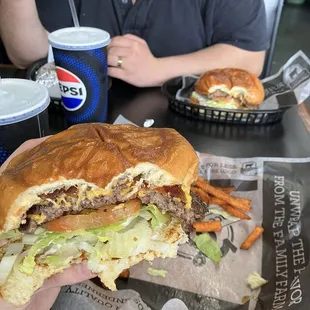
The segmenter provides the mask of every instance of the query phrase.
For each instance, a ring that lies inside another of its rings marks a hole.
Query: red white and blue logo
[[[64,108],[69,111],[75,111],[79,109],[83,106],[85,102],[87,97],[87,93],[86,88],[83,82],[75,75],[71,72],[65,69],[60,67],[56,67],[56,70],[59,82],[60,89],[62,96],[62,100]]]

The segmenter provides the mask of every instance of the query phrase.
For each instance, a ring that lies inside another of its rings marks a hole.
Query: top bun
[[[49,138],[36,147],[21,154],[14,158],[0,177],[0,232],[8,231],[19,227],[23,214],[34,204],[40,200],[39,195],[57,190],[64,187],[84,185],[93,188],[100,188],[107,189],[113,187],[118,180],[124,176],[132,178],[138,175],[149,183],[156,186],[173,185],[181,185],[184,191],[189,193],[190,185],[197,179],[198,165],[198,158],[193,148],[185,138],[172,129],[141,128],[130,125],[84,124],[74,126],[69,129]]]
[[[218,69],[206,72],[199,78],[195,85],[195,91],[203,95],[210,95],[214,93],[219,90],[228,94],[233,97],[237,98],[242,94],[249,105],[259,105],[264,99],[265,94],[263,85],[257,77],[253,74],[247,71],[241,69],[227,68],[225,69]]]

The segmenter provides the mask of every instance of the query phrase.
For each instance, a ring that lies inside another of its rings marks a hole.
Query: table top
[[[188,119],[175,113],[168,108],[168,101],[159,89],[138,89],[119,81],[114,80],[109,95],[109,115],[108,122],[113,123],[116,118],[121,114],[128,119],[141,127],[145,120],[151,118],[155,120],[154,127],[169,127],[174,128],[187,138],[197,151],[216,155],[234,157],[310,157],[310,102],[306,105],[295,107],[286,112],[282,121],[276,124],[263,126],[251,126],[229,125],[218,124]],[[60,111],[50,109],[49,117],[50,129],[50,133],[53,134],[65,129],[67,126]],[[0,70],[2,77],[24,77],[25,72],[18,70],[12,66],[0,65]],[[299,116],[302,115],[303,119]]]
[[[167,127],[174,128],[182,134],[193,146],[197,151],[221,156],[236,157],[310,157],[310,135],[298,113],[296,106],[287,111],[282,121],[273,125],[257,126],[226,125],[188,119],[175,113],[168,108],[168,101],[159,89],[138,89],[124,83],[117,81],[113,81],[112,88],[109,93],[109,113],[108,122],[112,124],[120,114],[141,127],[146,119],[155,119],[154,127]],[[49,119],[51,135],[66,128],[62,114],[58,111],[50,111]]]

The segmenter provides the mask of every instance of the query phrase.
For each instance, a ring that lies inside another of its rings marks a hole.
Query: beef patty
[[[41,200],[40,204],[33,205],[28,211],[19,230],[22,232],[33,233],[40,225],[68,214],[77,214],[86,209],[91,209],[96,210],[106,205],[124,202],[129,199],[122,195],[122,191],[128,187],[126,182],[120,182],[112,194],[113,195],[95,197],[94,199],[90,200],[84,195],[84,197],[80,198],[78,189],[75,187],[66,188],[59,189],[51,193],[40,195]],[[61,197],[62,198],[59,206],[55,206],[55,201]],[[132,194],[130,200],[136,198],[137,194]]]
[[[192,200],[192,206],[189,210],[185,208],[185,203],[168,195],[164,195],[155,191],[154,192],[150,192],[145,196],[140,198],[143,204],[147,204],[151,203],[157,206],[162,212],[166,212],[171,214],[178,218],[182,219],[184,223],[183,228],[187,231],[191,230],[194,222],[200,221],[205,218],[207,211],[207,205],[201,200],[199,196],[191,192]]]
[[[199,197],[192,193],[192,209],[185,209],[185,204],[180,198],[176,198],[171,195],[167,189],[165,192],[161,191],[151,191],[141,198],[135,193],[126,198],[122,195],[122,191],[128,187],[124,181],[123,184],[118,184],[117,188],[113,191],[112,195],[95,197],[94,199],[90,200],[85,196],[81,199],[79,197],[78,190],[75,186],[68,189],[63,188],[52,193],[41,195],[42,203],[32,206],[27,213],[20,228],[20,231],[28,233],[33,233],[40,225],[68,214],[77,214],[86,209],[96,210],[109,204],[115,204],[130,200],[138,197],[142,202],[143,204],[147,204],[151,203],[155,205],[163,212],[167,212],[182,220],[184,224],[183,226],[186,231],[189,231],[192,227],[193,223],[204,218],[207,212],[207,206]],[[60,197],[62,197],[61,202],[59,206],[55,206],[55,200]],[[175,187],[173,191],[175,192]]]

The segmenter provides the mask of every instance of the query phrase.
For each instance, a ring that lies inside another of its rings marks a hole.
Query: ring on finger
[[[118,56],[117,63],[117,67],[122,68],[123,64],[123,58],[120,56]]]

